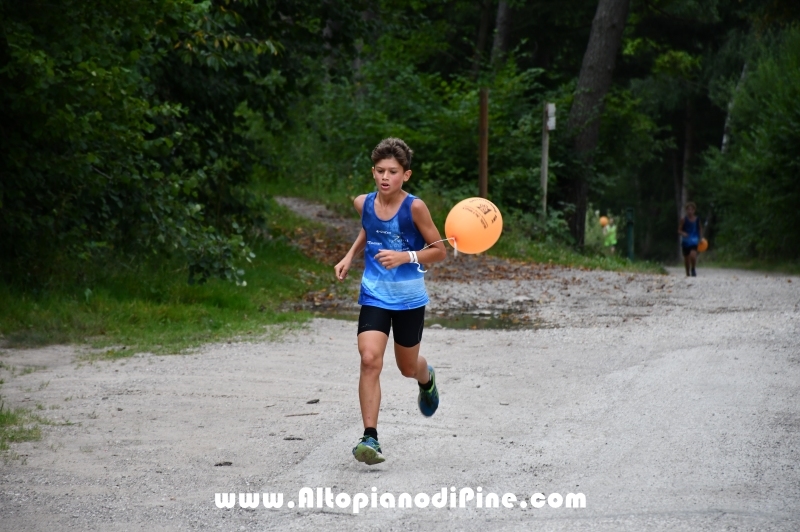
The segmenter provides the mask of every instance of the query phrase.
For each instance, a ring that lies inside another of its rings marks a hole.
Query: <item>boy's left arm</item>
[[[414,223],[428,245],[432,242],[437,242],[426,249],[417,252],[418,261],[423,264],[429,264],[445,260],[446,256],[446,249],[443,242],[440,242],[441,238],[440,234],[434,223],[427,207],[423,201],[419,199],[414,199],[411,206],[412,218]]]

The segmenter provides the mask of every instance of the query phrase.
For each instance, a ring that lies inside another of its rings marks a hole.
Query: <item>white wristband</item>
[[[412,251],[407,251],[407,252],[409,256],[409,263],[414,263],[414,256]]]

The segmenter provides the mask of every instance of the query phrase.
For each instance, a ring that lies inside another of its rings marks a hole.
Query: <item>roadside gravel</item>
[[[671,269],[667,275],[643,275],[532,266],[505,279],[429,280],[431,317],[496,317],[509,329],[454,329],[446,318],[424,332],[423,353],[437,369],[442,405],[434,418],[422,418],[417,409],[415,384],[399,375],[388,351],[382,380],[383,400],[379,432],[387,462],[370,468],[354,461],[349,451],[361,433],[357,391],[358,369],[351,284],[302,303],[326,316],[337,311],[349,319],[317,318],[305,325],[271,332],[258,341],[208,345],[182,356],[139,355],[116,361],[87,361],[88,350],[74,345],[0,352],[5,406],[29,408],[48,420],[41,441],[12,445],[0,470],[0,530],[488,530],[800,530],[800,278],[701,267],[696,279]],[[528,498],[534,493],[584,493],[587,508],[475,508],[366,508],[358,514],[340,508],[217,509],[214,493],[279,492],[294,502],[301,487],[330,487],[334,493],[434,493],[452,486]]]

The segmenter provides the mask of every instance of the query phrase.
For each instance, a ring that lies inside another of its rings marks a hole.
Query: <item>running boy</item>
[[[335,267],[336,277],[341,281],[345,279],[354,256],[365,250],[365,268],[358,302],[361,306],[358,328],[358,347],[361,358],[359,388],[359,398],[364,428],[363,436],[352,452],[356,459],[369,465],[385,461],[378,442],[377,425],[381,397],[380,378],[389,332],[393,329],[395,358],[402,375],[417,380],[419,389],[418,405],[423,415],[432,416],[438,407],[439,399],[434,370],[419,353],[424,320],[425,306],[429,301],[425,287],[423,265],[446,259],[446,251],[426,205],[419,199],[404,191],[402,187],[412,174],[410,169],[413,152],[401,139],[387,138],[380,142],[371,154],[373,175],[378,191],[358,196],[354,201],[354,206],[361,216],[362,228],[350,250]]]
[[[698,245],[702,237],[702,226],[699,219],[696,215],[696,206],[694,202],[688,202],[685,207],[686,216],[681,218],[678,231],[681,236],[681,244],[685,267],[686,275],[696,277],[696,266]]]

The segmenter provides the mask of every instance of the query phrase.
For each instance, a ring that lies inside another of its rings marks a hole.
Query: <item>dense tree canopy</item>
[[[107,255],[139,257],[153,253],[185,255],[191,281],[215,275],[239,279],[235,261],[249,256],[242,234],[263,218],[263,207],[247,189],[255,160],[251,142],[244,133],[244,113],[257,113],[278,123],[297,94],[309,62],[347,51],[347,35],[320,26],[325,20],[331,27],[357,16],[352,2],[329,3],[232,1],[138,0],[123,3],[104,0],[52,2],[1,2],[0,138],[3,146],[0,152],[0,245],[3,249],[3,271],[9,275],[35,275],[66,260]]]
[[[693,198],[722,250],[735,255],[798,259],[796,230],[800,191],[795,175],[798,134],[798,7],[790,0],[755,1],[631,0],[618,45],[599,67],[613,68],[600,105],[592,102],[589,114],[597,125],[594,142],[581,145],[582,123],[566,117],[586,90],[579,83],[598,6],[597,0],[397,1],[166,0],[27,2],[0,1],[0,272],[9,279],[39,278],[66,263],[85,260],[142,260],[152,255],[181,257],[192,281],[219,276],[241,281],[241,263],[251,255],[246,240],[265,219],[263,199],[252,193],[253,179],[290,180],[351,194],[369,187],[369,149],[387,135],[403,136],[416,151],[412,186],[447,203],[477,193],[477,94],[482,86],[490,89],[490,195],[531,238],[582,242],[581,205],[576,213],[575,182],[593,208],[617,214],[630,205],[637,213],[637,253],[652,258],[672,258],[676,244],[675,228],[684,201]],[[538,220],[541,110],[546,100],[558,103],[559,125],[551,140],[550,216],[543,224]],[[572,238],[565,222],[572,219]]]

